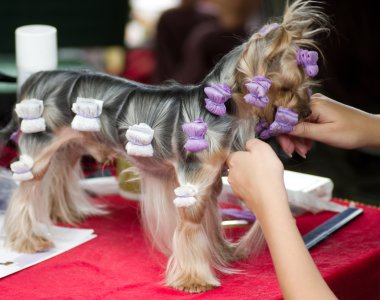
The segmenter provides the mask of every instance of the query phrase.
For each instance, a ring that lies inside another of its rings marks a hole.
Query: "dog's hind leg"
[[[179,195],[177,190],[176,206],[178,206],[180,221],[175,231],[173,239],[173,253],[169,260],[167,269],[166,284],[175,288],[189,292],[196,293],[203,292],[212,288],[221,285],[215,274],[214,268],[224,272],[228,272],[227,264],[227,260],[223,252],[226,245],[222,236],[220,225],[220,217],[217,210],[216,194],[218,189],[215,185],[221,172],[221,162],[202,162],[194,160],[179,165],[177,173],[178,180],[184,191],[193,189],[193,194],[194,198],[190,197],[185,198],[192,195]],[[193,203],[186,202],[190,200],[193,199]]]
[[[53,222],[62,222],[70,224],[75,224],[87,216],[92,215],[100,215],[106,212],[91,202],[88,196],[80,186],[80,177],[81,173],[80,166],[80,158],[84,153],[85,149],[81,147],[80,143],[73,142],[65,145],[57,151],[52,158],[47,172],[44,179],[44,188],[46,188],[48,194],[50,209],[50,217]]]
[[[21,252],[27,252],[31,253],[46,250],[53,245],[48,239],[48,227],[51,223],[51,216],[54,220],[67,221],[75,221],[75,213],[82,215],[88,212],[88,208],[81,205],[80,209],[73,204],[77,199],[81,203],[77,197],[75,185],[80,183],[74,181],[74,187],[73,191],[66,186],[75,179],[68,169],[73,167],[78,156],[74,155],[69,151],[70,144],[82,138],[80,133],[69,130],[63,130],[54,137],[52,134],[46,132],[29,134],[22,134],[20,141],[20,154],[29,156],[33,162],[30,172],[32,178],[26,181],[22,181],[17,189],[12,196],[5,217],[5,222],[6,244],[12,249]],[[54,197],[58,197],[61,201],[66,202],[57,204]],[[68,216],[73,213],[74,216]]]
[[[42,164],[46,164],[46,160],[39,163],[35,162],[31,170],[34,178],[26,181],[22,181],[12,196],[5,216],[4,226],[6,237],[6,245],[13,250],[30,253],[47,250],[54,245],[47,239],[47,230],[46,225],[50,225],[49,210],[49,200],[46,193],[43,192],[44,179],[36,175],[36,170],[40,170]],[[35,160],[44,148],[48,146],[52,143],[53,137],[47,133],[23,134],[20,139],[20,151],[22,155],[26,155]]]

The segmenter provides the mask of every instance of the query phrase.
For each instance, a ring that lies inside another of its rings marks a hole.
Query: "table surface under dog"
[[[67,252],[0,280],[0,299],[131,299],[135,300],[160,299],[276,299],[282,298],[269,252],[265,250],[258,258],[252,258],[247,261],[233,263],[233,267],[240,270],[240,274],[228,275],[219,275],[222,286],[200,294],[189,294],[163,286],[166,258],[151,247],[145,237],[140,226],[138,206],[137,202],[128,201],[117,196],[108,196],[101,199],[109,205],[110,215],[89,218],[78,227],[85,228],[93,228],[98,237]],[[380,299],[380,210],[372,207],[363,206],[364,214],[356,219],[311,250],[311,254],[324,278],[339,299]],[[316,215],[308,214],[297,217],[297,224],[302,234],[306,233],[333,215],[333,213],[325,212]]]

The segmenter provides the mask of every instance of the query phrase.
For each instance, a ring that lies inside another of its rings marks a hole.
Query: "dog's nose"
[[[303,108],[299,114],[300,119],[302,119],[306,118],[311,115],[312,112],[310,108],[305,108],[304,110]]]

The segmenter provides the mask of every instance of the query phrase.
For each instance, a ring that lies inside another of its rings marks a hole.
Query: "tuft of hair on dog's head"
[[[236,68],[233,99],[238,105],[239,115],[247,117],[251,115],[266,119],[269,124],[273,121],[276,110],[279,106],[290,108],[299,115],[300,120],[310,114],[310,87],[317,85],[315,80],[307,76],[302,66],[298,65],[296,56],[297,50],[303,47],[309,50],[317,50],[323,56],[315,39],[317,35],[329,32],[329,24],[328,17],[322,12],[321,3],[317,1],[307,0],[296,0],[290,6],[287,0],[284,14],[281,23],[265,34],[258,32],[254,33],[244,45]],[[248,92],[245,84],[251,81],[253,76],[261,75],[270,79],[272,83],[268,92],[269,104],[264,108],[258,108],[246,103],[243,98]]]

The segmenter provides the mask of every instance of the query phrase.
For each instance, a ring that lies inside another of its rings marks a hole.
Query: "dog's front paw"
[[[175,279],[168,282],[167,281],[167,285],[176,289],[191,293],[199,293],[207,291],[219,286],[220,286],[220,282],[216,279],[216,277],[211,274],[209,278],[205,278],[201,279],[202,278],[196,278],[192,276],[186,276],[185,274],[181,274]]]
[[[177,286],[174,286],[172,287],[185,292],[192,293],[201,293],[212,289],[216,287],[217,286],[205,283],[201,284],[191,283],[186,284]]]
[[[25,253],[30,253],[43,252],[48,250],[55,246],[54,245],[51,241],[46,238],[42,236],[32,235],[31,237],[27,238],[11,238],[7,241],[11,249],[18,252]]]

